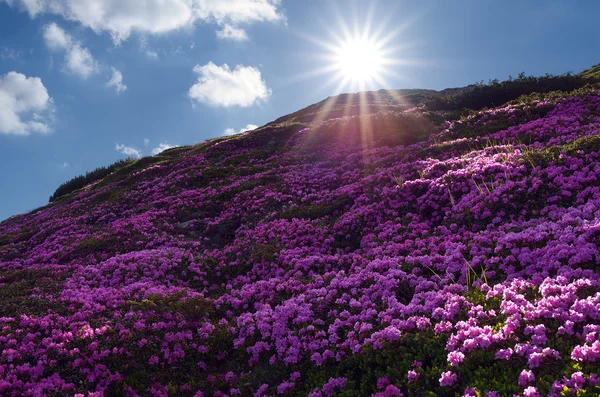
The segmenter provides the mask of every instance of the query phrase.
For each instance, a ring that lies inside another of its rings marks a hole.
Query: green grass
[[[585,70],[579,74],[582,77],[588,79],[600,79],[600,64],[597,64],[590,68]]]
[[[311,205],[295,207],[286,210],[280,213],[280,217],[286,219],[291,219],[295,218],[300,219],[317,219],[322,218],[325,216],[331,215],[337,211],[345,208],[352,201],[346,197],[345,198],[341,198],[331,203],[327,203],[319,205]]]
[[[595,135],[576,139],[575,141],[562,145],[553,146],[540,150],[526,150],[523,154],[524,161],[533,168],[537,166],[545,166],[552,162],[560,161],[560,155],[563,153],[570,156],[577,154],[579,150],[587,154],[593,152],[600,151],[600,135]]]

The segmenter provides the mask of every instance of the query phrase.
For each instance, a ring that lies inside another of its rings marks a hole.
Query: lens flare
[[[384,60],[381,49],[374,40],[366,38],[353,38],[341,43],[335,52],[335,65],[338,70],[346,79],[355,84],[361,85],[377,77],[382,71]]]

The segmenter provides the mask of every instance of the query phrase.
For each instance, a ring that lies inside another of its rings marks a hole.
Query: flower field
[[[418,106],[306,123],[277,123],[239,135],[179,148],[130,164],[87,187],[64,196],[44,208],[0,223],[0,396],[308,396],[312,397],[389,396],[598,396],[600,390],[600,90],[591,88],[517,101],[440,123],[445,114]]]

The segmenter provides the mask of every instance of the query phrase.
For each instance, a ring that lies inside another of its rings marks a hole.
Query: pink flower
[[[523,396],[526,397],[540,397],[542,396],[538,393],[538,389],[536,387],[530,386],[524,390]]]
[[[411,383],[415,383],[418,381],[419,373],[413,370],[409,370],[407,373],[408,382]]]
[[[447,372],[443,372],[439,380],[441,386],[450,386],[454,384],[457,379],[457,375],[454,373],[450,371],[445,371]]]
[[[535,376],[531,370],[523,370],[520,374],[518,378],[518,382],[520,386],[525,386],[535,380]]]
[[[344,388],[347,380],[348,379],[341,377],[338,378],[330,378],[326,384],[322,387],[323,392],[326,396],[331,397],[333,394],[335,389],[338,388]]]
[[[465,356],[462,352],[458,351],[453,351],[448,354],[448,361],[451,365],[452,366],[456,367],[461,363],[462,363],[465,357]]]
[[[383,389],[391,383],[389,377],[385,376],[386,377],[382,377],[377,380],[377,388],[379,389]]]

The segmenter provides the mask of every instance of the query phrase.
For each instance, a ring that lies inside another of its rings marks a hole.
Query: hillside
[[[577,75],[526,77],[441,91],[402,90],[343,95],[328,99],[249,132],[174,149],[136,161],[124,161],[61,186],[48,206],[0,223],[0,395],[5,396],[328,396],[597,396],[600,392],[600,86],[594,68]]]

